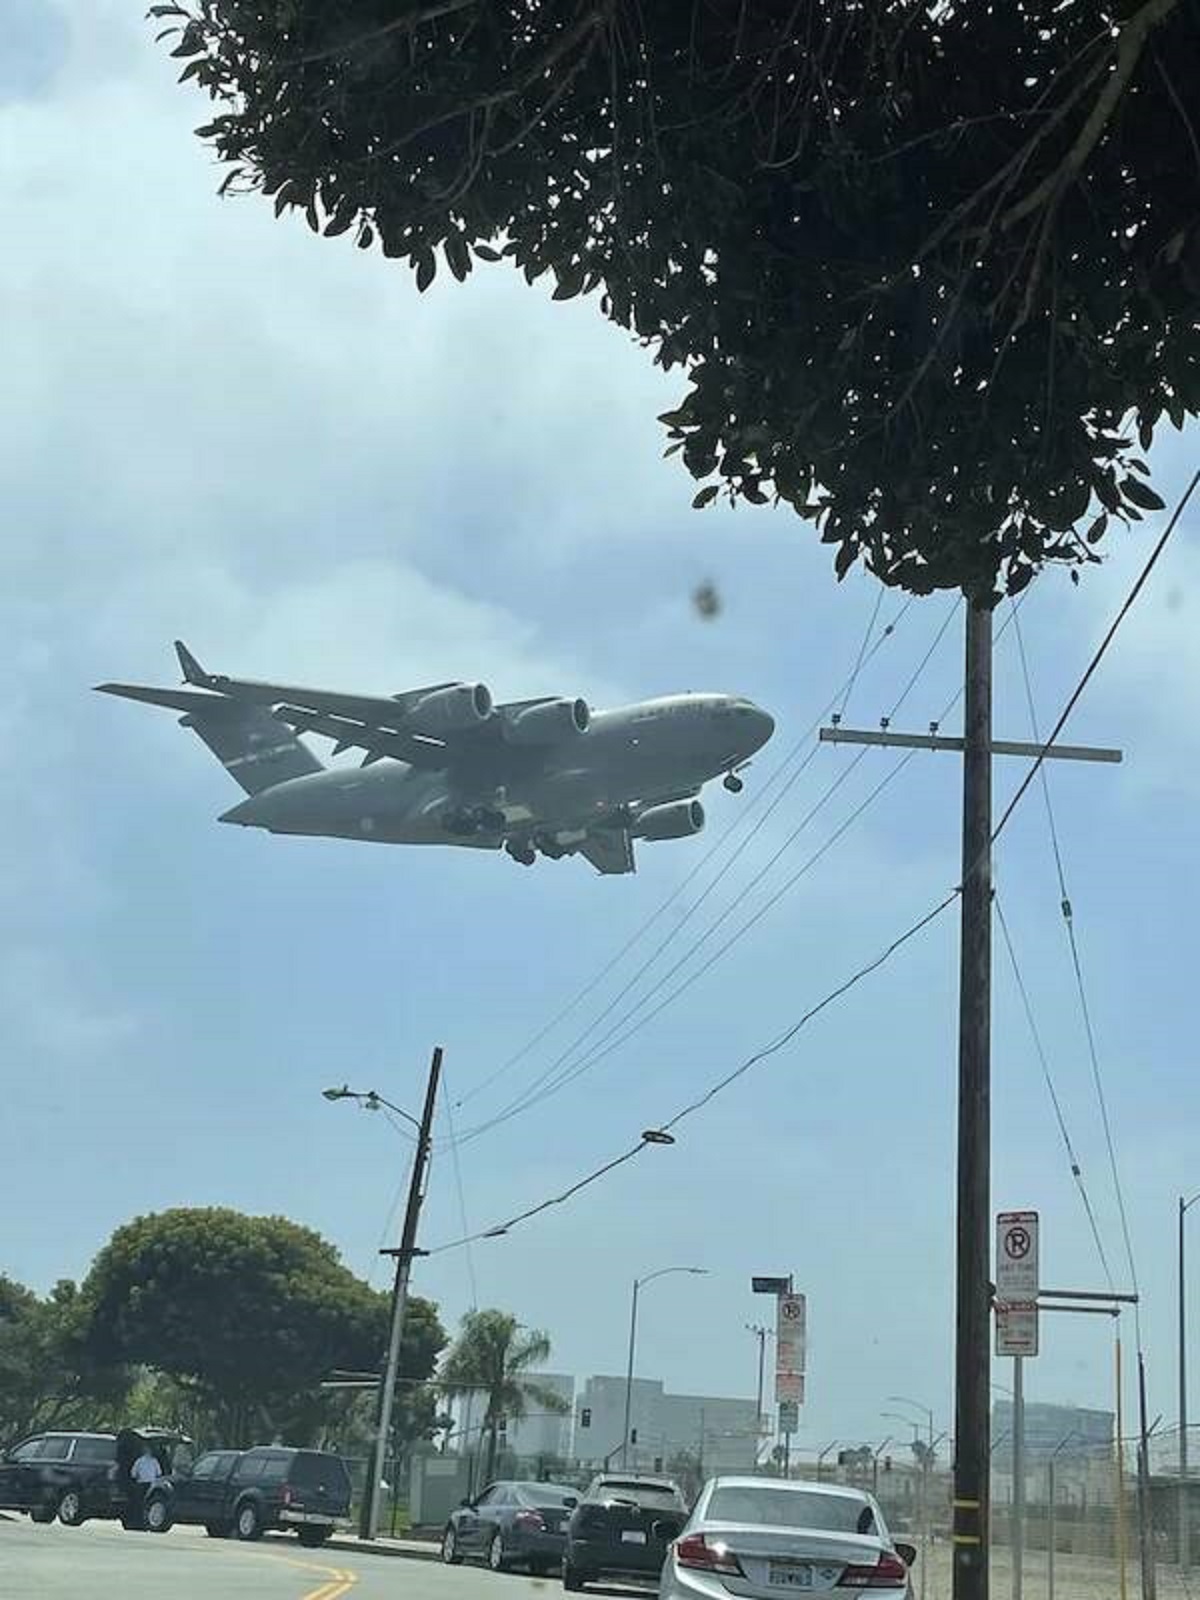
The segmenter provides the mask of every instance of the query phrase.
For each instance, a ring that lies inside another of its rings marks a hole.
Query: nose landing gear
[[[505,850],[514,861],[524,866],[531,866],[535,863],[537,854],[534,848],[527,842],[511,840],[505,844]]]

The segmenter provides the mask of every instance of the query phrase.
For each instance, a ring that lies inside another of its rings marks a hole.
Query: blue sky
[[[680,392],[588,302],[557,305],[500,267],[417,295],[404,268],[274,220],[268,205],[216,200],[217,169],[189,132],[202,116],[131,7],[102,0],[72,9],[23,0],[0,86],[0,194],[10,242],[0,261],[7,324],[0,446],[7,533],[0,551],[0,617],[7,667],[0,725],[9,759],[0,799],[2,1269],[39,1287],[82,1271],[114,1226],[136,1213],[177,1204],[226,1204],[310,1222],[374,1277],[408,1149],[387,1123],[319,1098],[327,1082],[370,1084],[416,1109],[430,1046],[444,1044],[449,1091],[460,1099],[526,1043],[676,889],[828,701],[854,661],[876,597],[861,574],[837,587],[812,529],[783,513],[689,509],[690,486],[653,420]],[[639,1367],[681,1389],[752,1393],[751,1270],[792,1271],[809,1294],[812,1355],[805,1439],[883,1437],[885,1396],[905,1392],[950,1415],[956,924],[949,916],[681,1130],[681,1138],[505,1240],[456,1251],[422,1262],[419,1281],[453,1324],[475,1294],[551,1331],[558,1369],[619,1370],[631,1276],[683,1261],[711,1272],[647,1290]],[[577,861],[525,873],[503,859],[280,839],[214,825],[237,791],[172,717],[89,695],[104,678],[173,682],[175,635],[219,670],[387,692],[450,675],[485,679],[501,697],[578,692],[598,704],[694,686],[751,694],[780,724],[739,803],[717,790],[704,839],[643,849],[636,879],[599,880]],[[1200,794],[1200,526],[1192,512],[1071,725],[1072,739],[1124,746],[1123,768],[1056,766],[1051,777],[1143,1290],[1152,1408],[1173,1419],[1173,1197],[1200,1189],[1194,1037],[1195,810]],[[956,879],[958,765],[934,755],[916,758],[853,827],[704,979],[568,1089],[461,1150],[464,1211],[476,1229],[566,1185],[774,1035],[941,896]],[[997,881],[1111,1260],[1127,1278],[1040,800],[1033,791],[998,848]],[[1103,1281],[1000,946],[995,976],[995,1203],[1043,1211],[1045,1280],[1092,1288]],[[1051,572],[1021,610],[1040,713],[1051,721],[1149,548],[1149,527],[1119,536],[1079,588]],[[1100,1323],[1048,1321],[1030,1397],[1105,1404],[1111,1351]],[[671,946],[669,960],[748,882],[852,756],[825,748]],[[927,649],[951,602],[945,596],[912,606],[856,684],[847,720],[876,723]],[[742,907],[748,914],[838,826],[897,758],[873,751]],[[468,1128],[541,1072],[634,970],[634,958],[497,1084],[457,1112]],[[898,720],[922,729],[955,694],[962,641],[953,626]],[[1012,628],[998,646],[997,732],[1030,736]],[[453,1163],[437,1155],[423,1234],[434,1245],[463,1231]],[[1195,435],[1166,434],[1151,455],[1161,493],[1179,493],[1197,455]],[[688,596],[711,577],[725,600],[717,621],[701,621]],[[654,927],[660,938],[710,881],[702,873]],[[997,764],[1001,804],[1021,775],[1012,762]]]

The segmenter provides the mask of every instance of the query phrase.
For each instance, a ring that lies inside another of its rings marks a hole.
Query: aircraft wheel
[[[723,785],[727,791],[733,794],[740,794],[744,788],[744,781],[734,773],[730,773],[723,779]]]

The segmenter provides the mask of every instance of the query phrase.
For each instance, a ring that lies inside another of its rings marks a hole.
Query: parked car
[[[74,1527],[91,1518],[120,1519],[133,1526],[129,1469],[147,1443],[158,1457],[164,1471],[170,1471],[179,1446],[190,1443],[183,1435],[167,1429],[123,1429],[121,1433],[73,1431],[44,1432],[16,1443],[0,1460],[0,1508],[26,1512],[34,1522],[49,1523],[57,1516],[64,1525]]]
[[[352,1483],[342,1458],[326,1452],[282,1446],[261,1446],[242,1451],[211,1451],[200,1456],[188,1470],[166,1476],[150,1487],[145,1500],[145,1525],[152,1533],[165,1533],[175,1523],[204,1526],[210,1536],[255,1540],[271,1528],[293,1529],[303,1545],[314,1548],[324,1543],[349,1513]]]
[[[627,1474],[597,1476],[569,1520],[562,1566],[563,1586],[574,1592],[601,1578],[624,1579],[628,1578],[657,1579],[662,1569],[668,1546],[687,1520],[687,1508],[679,1488],[672,1480]]]
[[[686,1525],[670,1549],[662,1574],[659,1600],[710,1600],[731,1590],[749,1600],[778,1600],[780,1594],[829,1595],[864,1590],[875,1596],[907,1600],[911,1593],[908,1569],[916,1554],[913,1546],[894,1542],[877,1503],[866,1491],[838,1485],[729,1476],[713,1478],[703,1487]]]
[[[475,1500],[466,1500],[450,1516],[443,1534],[442,1557],[451,1566],[470,1558],[484,1559],[494,1572],[519,1563],[538,1576],[561,1567],[569,1516],[578,1502],[577,1491],[568,1486],[539,1482],[498,1482],[487,1487]]]

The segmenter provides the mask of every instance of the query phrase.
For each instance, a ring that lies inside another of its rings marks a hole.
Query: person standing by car
[[[133,1464],[130,1474],[133,1486],[131,1511],[137,1527],[144,1527],[144,1505],[149,1488],[163,1475],[161,1464],[148,1443],[144,1443],[142,1451]]]

